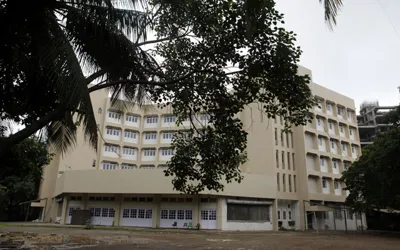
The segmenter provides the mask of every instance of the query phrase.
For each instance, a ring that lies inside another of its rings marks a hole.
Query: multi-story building
[[[149,227],[190,227],[199,224],[201,229],[240,230],[276,230],[280,227],[299,229],[335,229],[355,229],[366,222],[359,217],[344,211],[342,206],[347,194],[340,179],[342,171],[360,155],[360,148],[354,102],[349,98],[314,83],[309,85],[320,104],[312,111],[315,115],[314,121],[306,126],[293,127],[290,133],[285,133],[282,118],[269,119],[257,109],[257,104],[246,108],[239,115],[248,134],[248,161],[240,167],[245,180],[240,183],[228,183],[222,193],[204,192],[198,195],[182,195],[173,190],[170,177],[165,177],[163,170],[174,153],[170,146],[175,131],[190,125],[185,122],[177,128],[172,110],[167,108],[159,109],[152,105],[136,106],[126,111],[112,109],[107,91],[92,93],[92,101],[101,134],[97,152],[91,149],[79,134],[77,146],[65,155],[57,154],[49,165],[45,167],[38,200],[31,205],[42,208],[41,219],[46,222],[70,223],[73,211],[77,209],[92,210],[92,224],[103,225]],[[300,66],[299,73],[311,75],[311,71]],[[200,123],[206,116],[199,114],[197,119]]]
[[[366,101],[361,104],[360,113],[357,117],[361,146],[363,147],[372,143],[377,134],[386,131],[392,127],[392,124],[390,124],[386,116],[388,112],[395,110],[399,106],[380,106],[378,101],[370,102]]]

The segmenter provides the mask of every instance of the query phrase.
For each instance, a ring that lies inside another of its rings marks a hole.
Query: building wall
[[[338,181],[345,166],[356,159],[360,154],[360,150],[355,111],[354,100],[311,82],[310,88],[321,104],[311,111],[315,114],[314,120],[305,126],[292,127],[291,133],[284,132],[284,123],[281,117],[269,118],[260,111],[260,104],[254,103],[246,107],[238,116],[242,121],[244,128],[248,133],[248,142],[247,147],[248,161],[240,167],[244,177],[243,182],[226,184],[223,192],[217,193],[207,190],[200,195],[212,195],[218,198],[216,205],[200,204],[193,211],[196,215],[192,222],[197,224],[201,219],[201,207],[215,206],[217,210],[218,228],[226,230],[276,230],[278,225],[277,212],[290,203],[296,230],[306,228],[304,216],[307,210],[303,204],[312,200],[323,202],[343,202],[346,197],[346,191],[334,189],[334,183]],[[40,191],[40,198],[48,198],[44,217],[45,221],[55,220],[60,211],[64,211],[61,217],[65,220],[68,207],[63,201],[61,207],[58,202],[67,195],[81,194],[85,196],[96,194],[105,194],[117,197],[112,203],[118,217],[115,223],[119,224],[125,203],[123,197],[130,194],[154,196],[152,227],[159,227],[160,210],[164,207],[178,208],[188,204],[164,204],[156,200],[165,195],[179,195],[173,190],[170,177],[165,177],[163,170],[171,156],[164,154],[170,145],[171,139],[162,135],[187,127],[187,122],[178,127],[174,124],[171,108],[160,109],[152,105],[134,106],[124,110],[111,105],[106,91],[92,93],[91,96],[100,134],[97,151],[85,143],[83,132],[79,131],[77,146],[64,155],[57,155],[49,165],[44,167],[44,178]],[[229,197],[268,199],[274,200],[275,205],[271,207],[271,222],[230,222],[226,220],[226,200]],[[310,70],[300,67],[299,74],[311,74]],[[326,179],[327,187],[322,189],[322,181]],[[202,122],[204,117],[200,113],[197,118]],[[84,208],[90,208],[91,204],[88,200]],[[148,149],[155,149],[154,156]],[[287,220],[282,223],[288,228]],[[323,143],[319,145],[320,137]],[[337,146],[332,149],[332,143]],[[324,165],[320,166],[322,158]],[[345,187],[342,182],[339,187]]]

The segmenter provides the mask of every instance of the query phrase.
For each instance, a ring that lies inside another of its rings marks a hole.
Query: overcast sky
[[[278,10],[285,14],[286,28],[297,33],[298,43],[303,51],[300,64],[312,70],[314,82],[355,99],[357,111],[361,102],[365,100],[378,100],[381,105],[397,105],[400,101],[400,95],[397,88],[400,84],[400,0],[343,0],[344,6],[338,18],[338,25],[331,32],[324,22],[323,9],[318,0],[276,0]]]

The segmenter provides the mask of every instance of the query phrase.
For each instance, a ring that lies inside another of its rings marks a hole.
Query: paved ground
[[[329,250],[366,250],[370,249],[379,250],[400,250],[400,237],[394,236],[383,236],[364,234],[346,234],[342,232],[320,232],[319,234],[307,232],[228,232],[206,231],[160,230],[145,229],[125,230],[98,229],[86,230],[78,228],[56,227],[38,227],[3,225],[0,229],[0,234],[11,239],[24,240],[25,245],[31,245],[35,249],[67,249],[73,247],[80,247],[80,249],[105,250],[156,249],[189,249],[193,250],[204,249],[217,249],[256,250],[260,249],[283,250],[314,250],[318,249]]]

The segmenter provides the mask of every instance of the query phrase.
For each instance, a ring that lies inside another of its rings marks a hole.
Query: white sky
[[[312,70],[314,82],[354,99],[358,110],[361,102],[365,100],[378,100],[381,105],[397,105],[400,101],[400,95],[397,88],[400,84],[399,78],[400,66],[400,0],[343,0],[344,6],[338,18],[338,25],[331,32],[325,24],[323,7],[319,4],[319,0],[276,0],[278,10],[285,14],[285,27],[297,34],[297,41],[303,51],[300,64]]]

